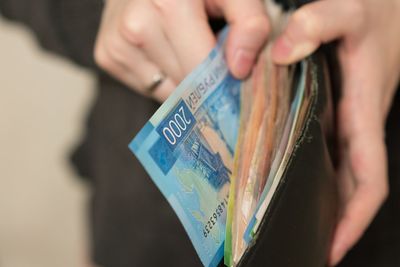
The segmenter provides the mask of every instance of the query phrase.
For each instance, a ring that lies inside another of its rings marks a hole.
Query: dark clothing
[[[47,49],[72,60],[80,65],[95,70],[98,75],[98,91],[87,122],[86,135],[81,145],[73,155],[73,161],[79,172],[90,181],[93,188],[91,202],[89,206],[92,256],[95,263],[105,267],[162,266],[202,266],[177,217],[154,184],[128,148],[129,142],[156,110],[158,106],[155,102],[138,95],[100,71],[95,66],[93,58],[93,49],[102,9],[102,0],[0,0],[0,10],[5,17],[21,22],[33,29],[41,45]]]
[[[47,49],[71,59],[79,65],[93,69],[98,75],[98,92],[88,119],[86,136],[78,150],[73,156],[73,161],[82,175],[88,178],[93,187],[90,209],[91,239],[93,260],[98,264],[105,267],[160,266],[202,266],[176,216],[136,159],[127,148],[128,143],[155,111],[158,106],[154,102],[136,94],[97,69],[92,56],[95,38],[99,24],[102,8],[102,0],[0,0],[0,10],[6,17],[23,23],[32,28],[42,46]],[[341,266],[394,266],[400,266],[400,97],[398,93],[396,103],[389,118],[387,139],[389,158],[391,189],[390,197],[360,243],[352,251]]]

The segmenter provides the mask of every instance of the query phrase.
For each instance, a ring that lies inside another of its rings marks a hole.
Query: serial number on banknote
[[[210,216],[210,218],[206,223],[203,230],[204,237],[207,238],[210,234],[211,230],[213,229],[214,225],[216,225],[218,220],[221,216],[225,214],[226,208],[228,204],[227,198],[225,198],[216,208],[214,213]]]

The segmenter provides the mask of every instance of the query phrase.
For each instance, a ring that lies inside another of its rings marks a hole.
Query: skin
[[[272,57],[277,64],[292,64],[313,53],[321,44],[336,40],[340,43],[338,54],[343,78],[342,95],[338,109],[341,162],[338,173],[342,199],[342,212],[335,234],[329,261],[332,266],[336,265],[359,239],[375,216],[388,194],[387,163],[384,139],[384,125],[400,74],[400,0],[323,0],[303,6],[293,14],[284,33],[275,41],[272,51]],[[152,75],[162,72],[167,77],[151,96],[160,101],[165,100],[183,78],[206,57],[215,44],[216,39],[207,22],[209,16],[225,18],[232,28],[228,37],[226,54],[228,65],[233,75],[240,79],[248,76],[260,50],[268,38],[269,22],[261,2],[256,0],[107,0],[95,50],[95,58],[99,66],[137,92],[146,94],[146,89],[152,82]]]
[[[324,0],[305,6],[293,15],[285,32],[275,43],[273,51],[273,57],[276,62],[282,64],[287,64],[298,61],[311,53],[322,44],[334,40],[339,40],[339,59],[341,64],[343,81],[341,98],[338,111],[339,127],[338,134],[340,139],[341,163],[338,173],[343,203],[342,215],[337,227],[330,257],[330,265],[336,265],[346,253],[360,238],[378,211],[388,194],[388,180],[384,125],[399,78],[400,70],[400,1],[396,0],[379,1],[375,0]]]
[[[152,76],[161,72],[166,76],[165,80],[151,96],[157,100],[164,101],[180,81],[196,66],[204,59],[215,45],[216,38],[211,29],[207,20],[209,15],[214,16],[224,16],[233,28],[228,38],[227,51],[228,63],[233,74],[240,78],[247,77],[260,49],[267,39],[269,30],[269,23],[262,4],[259,0],[219,0],[111,0],[107,0],[97,40],[95,51],[95,58],[99,66],[141,94],[146,94],[146,88],[152,84]]]

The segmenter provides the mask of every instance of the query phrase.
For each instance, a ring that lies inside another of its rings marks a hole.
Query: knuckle
[[[347,0],[346,3],[347,6],[346,7],[351,14],[355,17],[360,17],[364,16],[365,9],[365,5],[362,1],[358,0]]]
[[[97,65],[103,69],[107,71],[112,72],[117,64],[124,61],[126,57],[124,57],[121,47],[121,44],[113,38],[105,38],[101,43],[97,43],[94,50],[94,58]]]
[[[292,24],[297,25],[301,32],[307,36],[307,37],[314,38],[317,36],[319,36],[322,30],[322,26],[323,24],[318,15],[309,7],[304,7],[293,14],[292,20]]]
[[[97,43],[94,50],[94,59],[97,65],[101,67],[102,68],[107,69],[110,65],[110,59],[107,55],[106,50],[104,47],[104,45]]]
[[[349,17],[353,18],[352,19],[351,25],[353,25],[352,29],[358,29],[362,28],[365,24],[366,20],[365,21],[366,13],[366,6],[364,2],[365,1],[355,0],[347,0],[346,3],[346,7],[349,13]]]
[[[125,62],[127,57],[126,58],[125,52],[126,54],[123,43],[119,40],[115,38],[111,38],[111,36],[109,40],[108,40],[106,48],[107,50],[111,61],[116,63],[121,63]]]
[[[363,151],[359,150],[353,149],[355,151],[351,151],[351,160],[350,164],[355,176],[358,177],[363,174],[365,175],[366,170],[368,170],[368,162]]]
[[[246,23],[247,30],[251,33],[257,34],[266,38],[270,30],[270,24],[268,18],[265,16],[260,15],[258,16],[252,17],[247,20]]]
[[[120,31],[121,35],[131,43],[132,43],[137,46],[141,46],[145,43],[146,39],[146,22],[139,20],[136,19],[129,14],[123,16],[120,27]]]
[[[162,14],[167,15],[174,11],[178,9],[178,0],[151,0],[152,3],[155,8]]]
[[[382,204],[389,194],[389,185],[386,172],[384,166],[375,166],[379,171],[375,173],[371,168],[371,162],[367,159],[362,151],[358,151],[358,153],[352,153],[352,160],[351,165],[355,175],[359,179],[359,185],[364,187],[371,192],[371,196],[378,202]]]

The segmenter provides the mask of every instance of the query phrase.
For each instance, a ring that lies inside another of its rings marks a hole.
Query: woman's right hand
[[[332,266],[338,264],[347,252],[361,237],[374,218],[389,193],[385,139],[385,122],[393,100],[400,76],[400,0],[381,1],[373,0],[322,0],[305,5],[293,14],[285,31],[276,41],[272,51],[275,62],[281,64],[291,64],[311,54],[323,43],[338,40],[338,58],[341,67],[342,89],[337,111],[338,125],[338,134],[340,157],[338,172],[339,189],[341,194],[342,208],[331,251],[330,262]]]
[[[208,23],[208,15],[223,16],[231,26],[227,46],[227,59],[231,72],[238,78],[243,78],[248,75],[259,51],[267,39],[269,28],[268,20],[262,2],[258,0],[126,0],[107,0],[105,6],[101,25],[96,43],[95,54],[95,59],[98,65],[113,76],[131,88],[142,94],[150,96],[161,102],[165,100],[185,76],[204,59],[215,45],[216,39]],[[149,89],[159,77],[164,77],[152,93]]]

